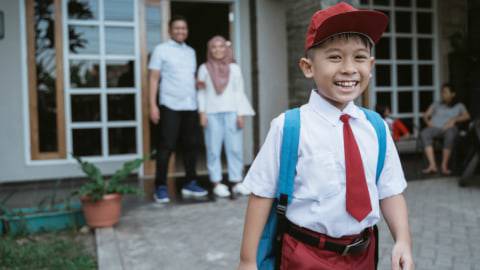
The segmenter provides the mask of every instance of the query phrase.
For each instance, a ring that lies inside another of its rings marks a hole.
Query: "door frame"
[[[235,43],[240,40],[239,36],[240,32],[240,23],[238,19],[240,0],[142,0],[139,4],[139,28],[141,76],[142,102],[142,119],[143,153],[148,154],[152,152],[151,145],[150,130],[149,107],[148,62],[147,41],[145,19],[145,6],[148,5],[158,6],[161,13],[162,34],[161,39],[162,43],[169,38],[168,31],[168,22],[171,16],[171,2],[213,3],[221,3],[230,4],[230,11],[232,15],[229,15],[231,38],[236,58],[240,65],[240,46]],[[153,178],[155,171],[155,160],[149,160],[144,163],[143,169],[140,173],[143,178]],[[169,176],[176,176],[175,169],[175,160],[174,154],[170,160],[169,169]]]

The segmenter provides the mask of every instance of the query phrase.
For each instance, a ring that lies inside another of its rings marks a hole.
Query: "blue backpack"
[[[281,256],[281,246],[284,234],[287,226],[286,213],[287,207],[291,200],[294,186],[295,171],[298,158],[298,149],[300,130],[300,111],[298,107],[285,112],[282,143],[281,147],[280,166],[277,193],[266,223],[258,246],[257,257],[257,266],[259,270],[270,270],[279,269]],[[386,131],[383,119],[378,113],[361,107],[367,118],[374,128],[377,136],[379,147],[378,159],[376,171],[376,180],[377,184],[384,165],[386,150]]]

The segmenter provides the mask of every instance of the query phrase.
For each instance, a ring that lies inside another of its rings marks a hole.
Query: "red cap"
[[[305,49],[306,50],[322,42],[333,35],[343,33],[357,33],[362,34],[370,38],[373,43],[377,43],[388,25],[388,17],[382,12],[370,10],[360,10],[355,8],[344,2],[341,2],[326,9],[317,11],[312,17],[310,23],[306,36]]]

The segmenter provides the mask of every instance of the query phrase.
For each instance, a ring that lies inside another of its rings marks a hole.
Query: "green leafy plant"
[[[82,196],[86,196],[94,202],[102,199],[104,195],[117,193],[120,194],[139,194],[143,193],[137,187],[133,187],[123,183],[124,180],[134,171],[139,168],[148,157],[134,159],[134,160],[125,162],[122,167],[115,172],[109,179],[106,179],[99,168],[90,162],[82,160],[80,157],[74,156],[81,168],[88,178],[88,181],[84,184],[76,191],[72,194]]]

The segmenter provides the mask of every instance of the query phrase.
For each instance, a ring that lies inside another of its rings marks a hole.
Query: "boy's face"
[[[442,100],[446,103],[448,104],[452,102],[453,98],[455,97],[455,93],[447,86],[446,86],[444,87],[443,87],[441,92]]]
[[[366,88],[369,82],[370,77],[370,73],[374,63],[374,58],[371,57],[370,50],[358,37],[352,37],[348,39],[335,39],[327,42],[313,51],[308,58],[302,58],[300,61],[300,66],[305,76],[314,80],[319,93],[329,102],[341,110],[351,101],[357,98]]]

